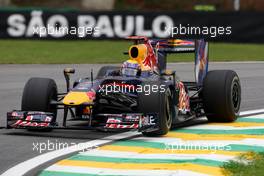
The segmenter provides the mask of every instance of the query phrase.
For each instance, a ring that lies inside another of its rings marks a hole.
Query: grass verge
[[[127,41],[78,41],[57,41],[23,40],[0,40],[0,64],[26,64],[30,63],[39,64],[45,64],[76,63],[74,64],[83,63],[120,63],[127,59],[128,56],[121,54],[126,51],[131,43]],[[211,61],[264,61],[264,44],[236,44],[214,43],[209,44],[209,53]],[[193,61],[193,54],[174,54],[169,56],[169,62],[184,62]]]
[[[248,152],[250,153],[246,153],[239,156],[238,160],[226,162],[223,166],[223,171],[224,175],[229,176],[263,176],[264,174],[264,153],[260,153]]]

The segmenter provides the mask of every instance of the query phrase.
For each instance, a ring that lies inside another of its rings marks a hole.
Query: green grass
[[[264,174],[264,153],[257,153],[252,152],[244,154],[240,155],[237,161],[230,161],[226,163],[222,166],[224,175],[229,176],[263,176]]]
[[[127,50],[131,43],[127,41],[91,41],[93,40],[85,41],[57,41],[23,40],[0,40],[0,64],[21,64],[32,63],[36,64],[71,63],[119,63],[127,59],[128,55],[123,55],[122,53]],[[260,61],[264,60],[264,45],[252,44],[235,44],[215,43],[211,43],[209,52],[211,61]],[[193,54],[174,54],[169,56],[169,62],[184,62],[193,61]]]

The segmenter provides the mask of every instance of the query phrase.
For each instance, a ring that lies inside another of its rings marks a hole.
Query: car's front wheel
[[[156,131],[146,132],[141,133],[145,136],[158,136],[167,134],[170,129],[172,125],[173,115],[173,100],[171,91],[168,87],[164,92],[154,92],[149,95],[141,95],[139,101],[139,112],[147,113],[151,113],[156,112],[158,115],[158,128]]]
[[[21,107],[22,111],[35,111],[50,112],[54,114],[54,120],[56,119],[57,111],[57,106],[50,103],[53,100],[57,101],[57,86],[54,80],[47,78],[33,78],[29,79],[24,88]]]

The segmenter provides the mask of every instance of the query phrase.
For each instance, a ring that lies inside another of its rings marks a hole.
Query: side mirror
[[[174,71],[166,69],[167,70],[162,71],[161,75],[164,76],[172,76],[173,78],[173,85],[176,85],[176,71]]]
[[[166,69],[167,70],[162,71],[161,75],[170,76],[171,76],[175,75],[175,71],[170,70]]]
[[[66,81],[66,89],[68,93],[70,89],[70,74],[74,74],[75,73],[75,69],[71,68],[66,68],[62,71],[64,72],[64,76]]]
[[[73,68],[65,68],[64,70],[64,74],[74,74],[75,73],[75,69]]]

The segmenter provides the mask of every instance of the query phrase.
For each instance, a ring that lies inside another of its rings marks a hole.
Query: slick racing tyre
[[[46,78],[33,78],[29,79],[24,88],[21,107],[22,111],[35,111],[50,112],[54,114],[54,120],[56,120],[57,111],[57,107],[56,105],[52,105],[49,103],[53,100],[57,101],[57,86],[54,80]]]
[[[170,129],[172,125],[173,113],[173,103],[172,94],[169,88],[167,88],[165,92],[153,92],[149,95],[144,95],[144,93],[140,94],[139,99],[139,107],[138,112],[143,113],[152,113],[157,112],[159,120],[158,121],[158,130],[149,132],[143,132],[141,133],[145,136],[158,136],[167,134]]]
[[[209,71],[207,75],[204,80],[203,89],[202,93],[205,113],[209,121],[222,122],[231,122],[236,120],[239,114],[240,105],[241,101],[241,88],[239,78],[236,72],[229,70],[217,70],[213,71]]]
[[[111,72],[116,71],[116,72],[120,70],[120,67],[116,66],[103,66],[103,68],[102,66],[98,72],[97,77],[96,75],[96,79],[100,79],[106,76]]]

